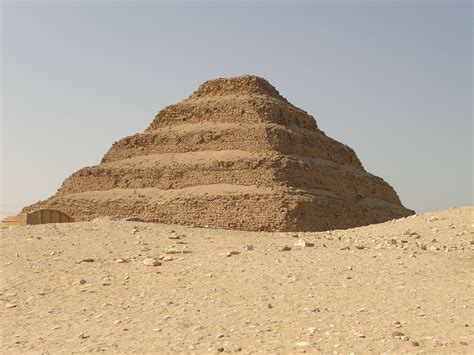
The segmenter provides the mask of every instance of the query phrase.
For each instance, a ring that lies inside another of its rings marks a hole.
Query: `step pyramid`
[[[41,208],[53,208],[63,211],[78,221],[90,220],[100,216],[119,218],[133,217],[156,222],[249,230],[286,231],[315,231],[347,228],[381,222],[415,213],[403,207],[395,190],[382,179],[366,172],[353,150],[326,135],[318,127],[314,118],[304,111],[292,105],[271,85],[264,79],[256,76],[242,76],[206,81],[189,98],[161,110],[145,131],[122,139],[114,143],[98,165],[81,169],[65,180],[55,196],[25,208],[25,212]]]

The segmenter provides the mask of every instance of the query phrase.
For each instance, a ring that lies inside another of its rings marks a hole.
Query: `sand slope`
[[[429,214],[348,230],[296,234],[302,239],[314,243],[314,247],[295,248],[296,233],[242,232],[101,219],[89,222],[1,229],[0,289],[2,301],[0,311],[1,347],[4,353],[84,351],[134,352],[272,352],[283,353],[303,351],[310,352],[422,352],[469,353],[474,347],[473,273],[474,261],[473,206]],[[143,263],[144,258],[167,256],[160,266],[148,266]],[[293,247],[291,251],[280,251],[286,245]],[[227,257],[230,251],[241,252]]]

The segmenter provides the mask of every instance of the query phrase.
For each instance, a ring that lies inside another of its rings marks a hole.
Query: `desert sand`
[[[103,219],[86,222],[10,227],[2,227],[0,271],[1,289],[1,346],[3,353],[38,352],[160,352],[215,353],[219,352],[266,353],[317,352],[472,353],[474,348],[474,277],[472,272],[474,264],[473,206],[408,217],[354,229],[320,232],[249,232]]]

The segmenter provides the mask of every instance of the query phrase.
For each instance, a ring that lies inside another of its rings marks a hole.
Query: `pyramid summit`
[[[156,222],[248,230],[289,231],[314,231],[347,228],[381,222],[410,215],[414,212],[405,208],[393,188],[382,179],[366,172],[353,150],[324,134],[318,127],[313,117],[291,104],[265,79],[253,75],[205,81],[191,96],[179,103],[168,106],[159,112],[144,132],[126,137],[114,143],[98,165],[81,169],[66,179],[55,195],[48,199],[24,208],[25,213],[42,207],[62,210],[77,221],[89,220],[102,216],[117,218],[133,217]]]

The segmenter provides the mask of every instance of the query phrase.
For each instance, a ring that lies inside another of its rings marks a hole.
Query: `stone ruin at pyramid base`
[[[217,228],[275,231],[316,231],[347,228],[381,222],[410,215],[414,212],[405,208],[393,188],[382,179],[366,172],[352,149],[332,139],[319,130],[313,117],[288,102],[264,79],[252,75],[207,81],[185,101],[162,109],[144,132],[127,137],[113,144],[99,165],[81,169],[68,178],[54,196],[23,209],[27,211],[42,208],[59,209],[81,222],[103,216],[118,218],[136,217],[145,221]]]

